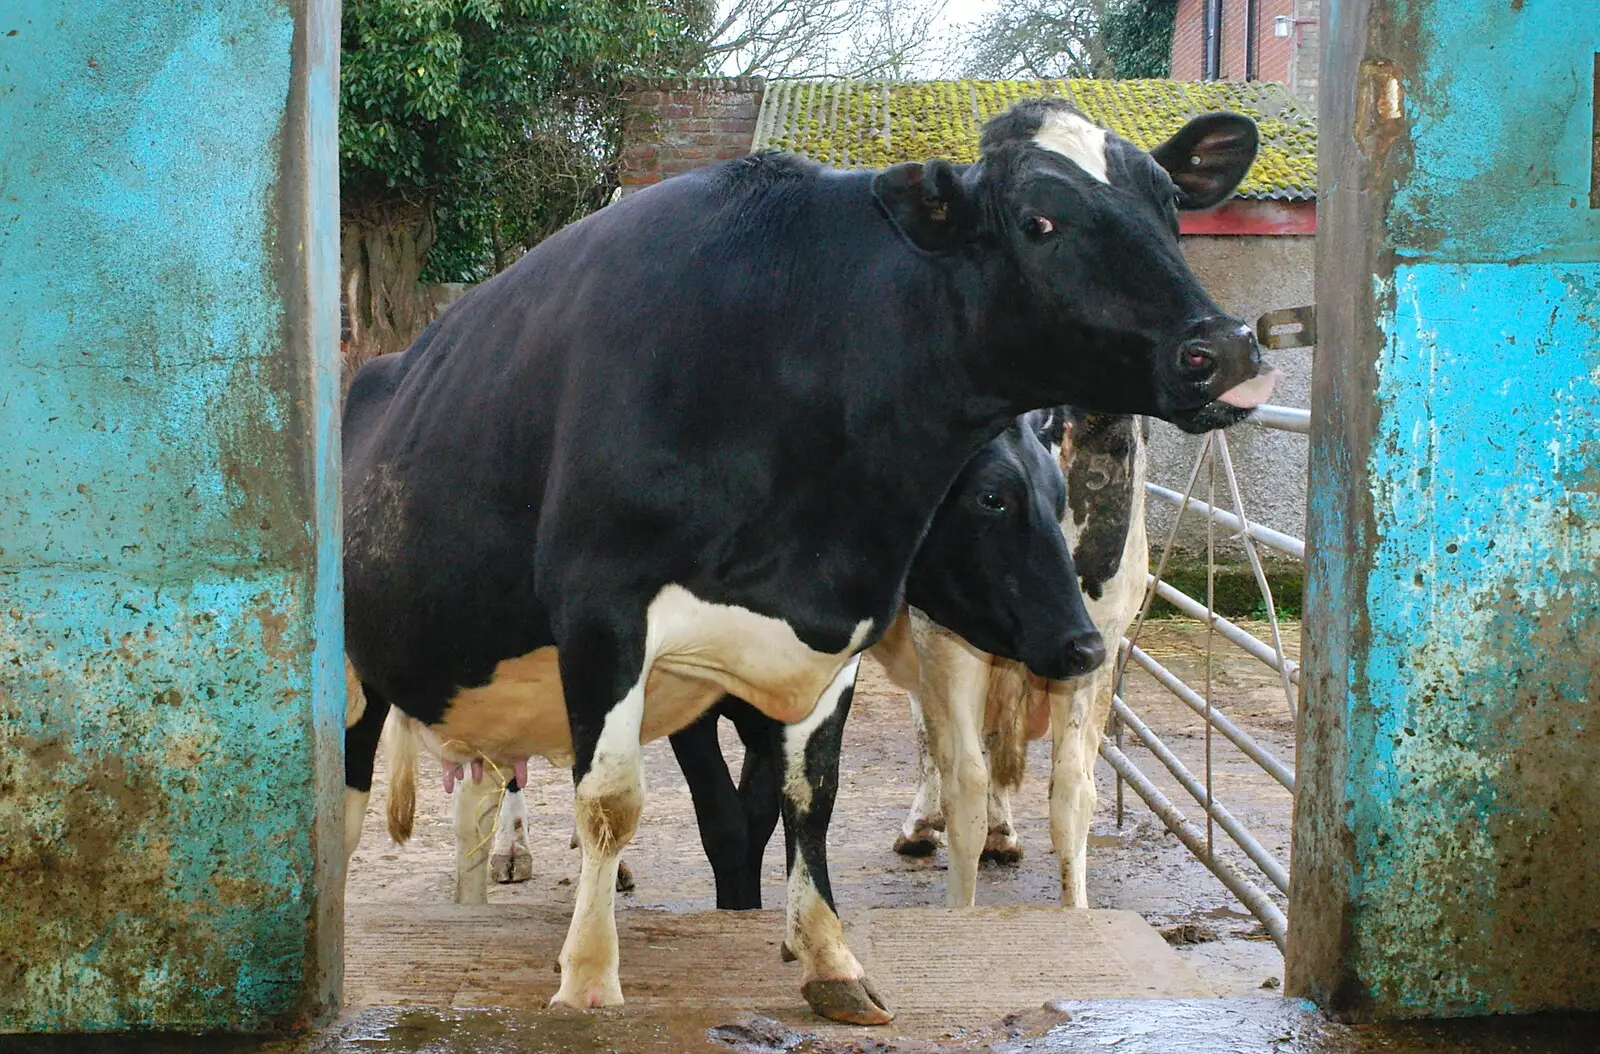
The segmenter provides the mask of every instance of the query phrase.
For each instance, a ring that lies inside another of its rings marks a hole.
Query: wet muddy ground
[[[1282,958],[1256,922],[1129,790],[1122,827],[1115,823],[1115,783],[1103,762],[1097,768],[1100,804],[1090,848],[1089,892],[1092,906],[1133,910],[1163,932],[1217,995],[1258,993],[1274,989],[1282,977]],[[857,908],[943,906],[946,854],[908,860],[890,849],[915,789],[914,749],[905,698],[868,658],[846,729],[839,798],[828,846],[835,893],[846,918]],[[691,799],[666,740],[645,747],[647,800],[639,832],[625,856],[637,886],[618,903],[685,913],[714,908],[714,887],[693,817]],[[453,834],[436,763],[425,756],[420,763],[417,823],[411,843],[395,847],[383,828],[386,776],[381,766],[347,891],[350,904],[446,904],[453,886]],[[535,874],[527,884],[491,887],[489,902],[571,906],[579,853],[568,846],[572,828],[570,773],[536,762],[530,768],[529,806]],[[1057,904],[1057,866],[1050,850],[1047,801],[1049,741],[1032,744],[1027,782],[1013,804],[1025,856],[1017,866],[984,865],[979,875],[979,904]],[[1212,672],[1216,705],[1292,767],[1294,728],[1277,674],[1219,641]],[[1288,860],[1291,796],[1217,735],[1211,743],[1214,792],[1281,860]],[[1142,671],[1129,667],[1123,696],[1197,775],[1205,772],[1204,722]],[[1142,633],[1141,646],[1192,684],[1204,684],[1205,630],[1192,622],[1156,621]],[[1149,753],[1126,735],[1123,748],[1191,819],[1204,813]],[[783,906],[782,834],[778,832],[769,846],[764,870],[764,907]],[[1265,881],[1218,829],[1216,849],[1266,887]],[[741,749],[730,724],[723,723],[724,750],[736,772]],[[1294,655],[1299,635],[1291,625],[1287,643]]]

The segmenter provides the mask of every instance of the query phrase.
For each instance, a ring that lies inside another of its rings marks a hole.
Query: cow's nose
[[[1241,321],[1224,316],[1214,316],[1192,324],[1178,348],[1179,366],[1186,378],[1197,383],[1204,383],[1221,369],[1231,375],[1252,376],[1260,369],[1260,349],[1253,332]]]
[[[1069,640],[1065,650],[1065,664],[1071,671],[1067,676],[1075,676],[1087,673],[1099,667],[1105,659],[1106,651],[1102,635],[1097,631],[1092,630]]]

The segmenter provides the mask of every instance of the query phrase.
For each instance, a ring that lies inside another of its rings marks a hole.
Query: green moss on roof
[[[1238,191],[1240,197],[1312,201],[1316,195],[1316,128],[1314,120],[1281,84],[1155,80],[1078,80],[889,82],[832,80],[827,81],[767,82],[752,149],[790,150],[837,167],[882,167],[904,161],[940,157],[960,163],[976,160],[982,123],[1020,99],[1049,95],[1065,96],[1092,120],[1146,149],[1158,144],[1198,113],[1227,109],[1255,118],[1261,133],[1260,155]]]

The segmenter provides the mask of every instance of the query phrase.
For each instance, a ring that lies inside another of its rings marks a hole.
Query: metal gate
[[[1123,824],[1123,787],[1131,787],[1165,825],[1260,922],[1280,951],[1285,945],[1287,922],[1283,912],[1259,883],[1261,878],[1286,897],[1289,890],[1289,871],[1213,793],[1212,750],[1215,733],[1289,792],[1295,793],[1295,770],[1218,709],[1211,679],[1213,648],[1218,638],[1264,664],[1278,675],[1288,713],[1298,724],[1299,666],[1285,651],[1278,613],[1258,547],[1262,545],[1304,562],[1304,540],[1252,521],[1247,514],[1225,431],[1205,435],[1182,491],[1146,481],[1147,500],[1170,504],[1176,510],[1139,613],[1120,647],[1110,732],[1099,751],[1117,775],[1117,822]],[[1123,698],[1122,678],[1130,662],[1143,670],[1204,721],[1205,771],[1195,774]],[[1156,596],[1207,627],[1205,684],[1193,687],[1138,645]],[[1243,549],[1266,608],[1267,640],[1214,611],[1215,552],[1218,526]],[[1193,598],[1163,579],[1185,515],[1203,516],[1207,527],[1207,596]],[[1264,315],[1257,325],[1264,347],[1294,347],[1315,344],[1312,309],[1300,308]],[[1203,815],[1199,822],[1190,820],[1122,749],[1127,735],[1142,743],[1194,800]],[[1268,405],[1261,407],[1246,421],[1255,427],[1309,434],[1310,410]],[[1218,856],[1214,848],[1217,828],[1234,843],[1253,866],[1256,875]],[[1224,503],[1217,502],[1219,482],[1224,490]],[[1204,500],[1195,493],[1203,485]]]

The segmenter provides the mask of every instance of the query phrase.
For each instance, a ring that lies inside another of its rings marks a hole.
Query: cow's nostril
[[[1207,375],[1215,369],[1215,359],[1209,344],[1198,340],[1189,340],[1180,345],[1180,363],[1189,373],[1197,375]]]
[[[1098,668],[1105,659],[1106,651],[1101,635],[1096,632],[1077,639],[1072,642],[1072,649],[1075,654],[1076,662],[1082,672],[1087,672]]]

